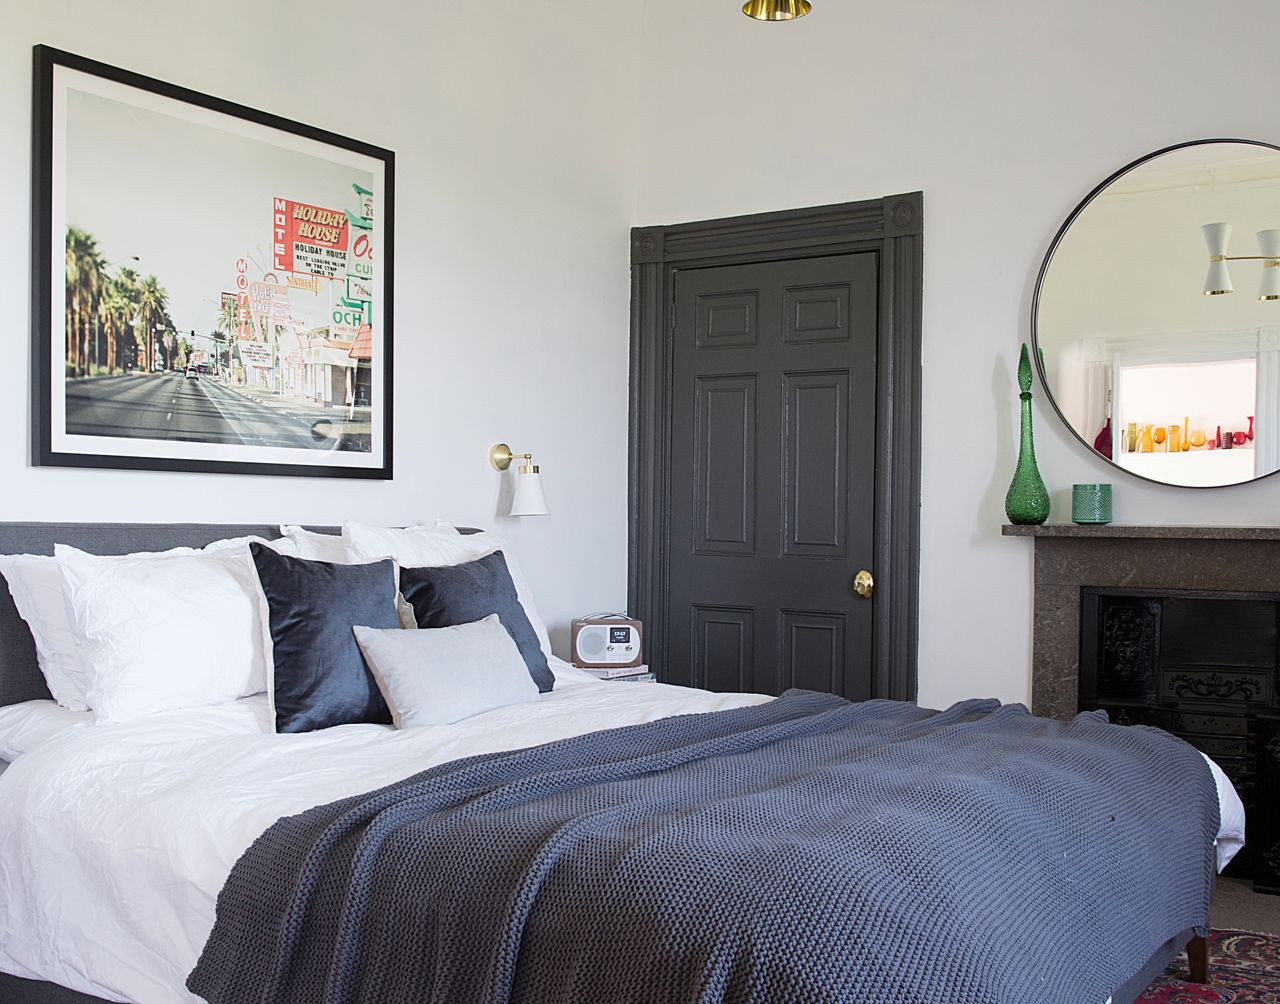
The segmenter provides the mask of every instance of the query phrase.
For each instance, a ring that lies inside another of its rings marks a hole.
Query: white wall
[[[411,4],[389,0],[198,4],[156,0],[0,0],[0,184],[9,208],[0,220],[0,271],[9,294],[8,322],[0,331],[0,417],[0,520],[397,522],[432,516],[499,529],[513,537],[558,642],[572,615],[625,604],[625,475],[629,225],[633,222],[635,185],[628,111],[633,74],[620,39],[635,40],[640,20],[630,4],[587,4],[553,21],[521,3]],[[28,466],[28,374],[29,177],[31,45],[42,42],[387,147],[397,153],[395,480],[387,483],[327,480],[40,469]],[[499,439],[537,454],[553,515],[523,520],[496,517],[499,476],[486,465],[487,448]]]
[[[643,20],[622,0],[575,6],[569,15],[507,0],[459,5],[329,1],[205,5],[139,0],[0,0],[5,29],[0,41],[0,187],[11,199],[0,229],[0,266],[13,304],[3,338],[0,519],[398,521],[433,515],[505,529],[516,539],[549,620],[561,626],[576,612],[623,605],[625,593],[626,228],[925,190],[926,228],[921,700],[934,705],[977,693],[1024,700],[1030,671],[1031,544],[998,535],[1016,448],[1015,365],[1039,260],[1064,216],[1097,181],[1148,150],[1204,135],[1275,139],[1280,113],[1271,91],[1280,8],[1269,0],[1238,0],[1228,20],[1189,0],[1152,5],[1079,0],[882,3],[816,0],[813,15],[793,24],[757,24],[739,15],[736,0],[648,4]],[[39,40],[393,148],[398,153],[396,466],[393,483],[64,471],[27,466],[27,319],[30,45]],[[1280,480],[1205,492],[1147,486],[1088,456],[1041,400],[1036,413],[1040,464],[1055,497],[1054,519],[1067,519],[1072,481],[1113,481],[1118,522],[1280,522]],[[501,438],[539,453],[554,514],[545,520],[496,518],[496,477],[483,463],[486,446]],[[365,86],[334,85],[321,105],[297,79],[348,59],[340,45],[359,27]]]
[[[1030,688],[1031,543],[1001,537],[1003,498],[1013,471],[1017,437],[1016,364],[1019,342],[1028,337],[1030,300],[1040,260],[1066,214],[1096,183],[1138,156],[1172,143],[1214,135],[1275,140],[1280,131],[1280,107],[1270,94],[1280,7],[1269,0],[1238,0],[1225,20],[1193,0],[1148,4],[1079,0],[873,3],[849,0],[815,0],[813,15],[791,24],[760,24],[740,16],[733,1],[649,5],[645,22],[645,169],[640,179],[639,222],[647,225],[862,199],[921,188],[925,193],[924,447],[920,699],[933,706],[977,694],[1024,701]],[[1054,499],[1053,520],[1068,520],[1071,482],[1113,481],[1117,522],[1274,524],[1280,521],[1280,480],[1202,492],[1146,485],[1087,455],[1041,398],[1036,405],[1038,460]]]

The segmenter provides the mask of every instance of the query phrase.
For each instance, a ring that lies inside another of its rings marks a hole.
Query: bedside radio
[[[642,663],[642,626],[639,621],[626,618],[620,614],[600,614],[573,620],[571,624],[571,662],[578,668],[597,668],[601,669],[637,666]]]

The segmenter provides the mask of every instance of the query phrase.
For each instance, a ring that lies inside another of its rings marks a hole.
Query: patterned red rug
[[[1172,962],[1164,974],[1139,996],[1135,1004],[1280,1004],[1280,936],[1229,930],[1210,932],[1210,961],[1212,985],[1200,985],[1187,982],[1189,976],[1187,958],[1183,953]]]

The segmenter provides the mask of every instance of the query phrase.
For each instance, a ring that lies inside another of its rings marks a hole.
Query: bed
[[[0,773],[0,873],[10,897],[0,924],[0,1002],[134,1001],[143,1004],[195,1001],[184,985],[214,925],[216,901],[239,858],[278,820],[476,755],[496,753],[686,714],[756,708],[772,700],[762,695],[718,694],[660,685],[631,686],[602,683],[553,660],[556,687],[534,706],[499,709],[453,725],[398,731],[379,725],[353,725],[284,737],[271,732],[265,697],[252,697],[217,707],[166,712],[143,721],[94,728],[87,724],[69,727]],[[137,526],[0,524],[0,553],[49,553],[55,540],[105,554],[204,543],[250,533],[273,538],[276,529],[257,526]],[[28,632],[6,596],[0,604],[0,706],[48,696]],[[1219,805],[1218,864],[1243,841],[1243,813],[1228,781],[1213,771]],[[1112,992],[1115,1002],[1131,1000],[1193,932],[1178,931]]]

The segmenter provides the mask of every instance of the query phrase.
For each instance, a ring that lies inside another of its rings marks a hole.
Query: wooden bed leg
[[[1187,945],[1187,952],[1189,963],[1191,983],[1206,984],[1210,983],[1207,939],[1203,937],[1196,936],[1191,938]]]

